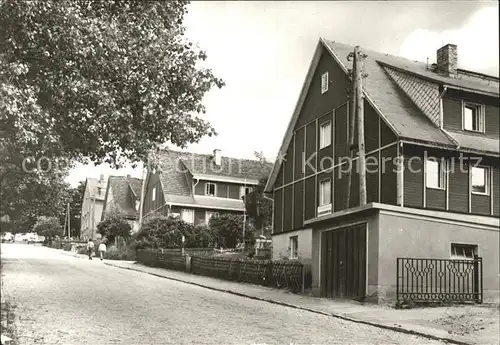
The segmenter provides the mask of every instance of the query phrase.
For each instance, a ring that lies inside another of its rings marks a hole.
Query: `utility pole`
[[[366,165],[364,131],[364,102],[362,80],[364,76],[362,72],[362,65],[363,61],[366,56],[365,54],[359,52],[359,47],[355,50],[356,68],[356,72],[355,76],[356,80],[356,101],[358,132],[359,171],[359,198],[360,206],[366,205]]]
[[[353,67],[351,71],[351,76],[352,80],[351,85],[349,112],[349,154],[351,166],[349,170],[348,177],[348,182],[346,202],[346,209],[350,207],[351,192],[352,180],[352,160],[355,156],[354,137],[354,130],[356,122],[356,98],[357,100],[356,91],[357,89],[356,84],[357,80],[356,76],[357,62],[356,64],[357,59],[356,58],[359,47],[356,46],[353,53],[350,53],[347,59],[353,58]]]
[[[67,216],[68,222],[67,220],[68,226],[68,238],[71,239],[71,232],[70,228],[71,230],[70,223],[70,203],[68,203],[67,208]]]
[[[246,184],[246,179],[245,177],[244,184],[244,194],[243,198],[244,206],[244,210],[243,229],[243,237],[242,250],[243,254],[245,250],[245,240],[246,222]]]

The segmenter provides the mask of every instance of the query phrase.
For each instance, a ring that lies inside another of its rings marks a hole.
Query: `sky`
[[[363,2],[343,1],[193,1],[189,6],[185,22],[187,38],[207,53],[206,65],[227,84],[221,89],[215,88],[206,94],[204,100],[207,112],[204,116],[216,129],[218,136],[202,139],[199,143],[188,146],[187,152],[210,153],[215,149],[221,149],[222,155],[238,158],[254,158],[253,151],[263,151],[267,159],[273,161],[278,151],[299,95],[317,43],[320,37],[377,51],[426,62],[434,63],[437,48],[449,43],[458,45],[458,64],[461,68],[498,76],[499,64],[499,22],[497,1],[369,1]],[[100,174],[142,176],[142,169],[127,167],[115,171],[106,165],[95,166],[91,164],[78,166],[71,171],[67,180],[73,187],[88,177],[98,178]]]

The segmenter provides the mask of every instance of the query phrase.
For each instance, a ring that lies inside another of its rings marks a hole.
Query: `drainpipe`
[[[141,196],[139,208],[139,227],[142,227],[143,209],[144,198],[146,186],[146,180],[148,173],[146,165],[147,164],[143,162],[142,181],[141,192]]]
[[[199,182],[199,179],[195,178],[193,178],[197,181],[196,182],[193,186],[193,191],[192,192],[194,196],[195,194],[195,188]]]

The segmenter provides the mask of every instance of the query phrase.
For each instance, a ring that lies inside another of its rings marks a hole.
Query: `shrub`
[[[71,243],[65,243],[63,247],[63,250],[66,251],[71,251],[72,247]]]
[[[160,215],[158,216],[154,216],[148,219],[142,226],[140,230],[136,233],[134,238],[136,242],[135,246],[137,249],[150,248],[165,248],[180,247],[182,244],[182,234],[187,238],[185,239],[191,238],[192,234],[194,231],[194,226],[183,221],[182,219],[169,217]]]
[[[222,215],[212,217],[209,222],[209,225],[213,232],[215,241],[216,241],[218,247],[229,248],[236,248],[237,244],[241,242],[243,234],[243,223],[244,219],[242,215],[228,214],[220,214]],[[252,246],[255,242],[254,235],[254,228],[247,225],[245,228],[245,247],[248,248]]]
[[[119,248],[115,246],[110,246],[104,254],[104,258],[110,260],[120,260],[135,261],[135,250],[130,246]]]
[[[120,237],[126,239],[130,238],[131,226],[120,214],[114,213],[107,218],[100,222],[97,226],[97,230],[102,236],[102,237],[107,239],[109,244],[114,243],[116,237]]]
[[[84,255],[88,254],[88,252],[86,246],[82,247],[78,247],[77,249],[77,253],[80,254],[86,254]]]
[[[108,247],[106,252],[104,253],[104,257],[105,259],[114,260],[119,260],[120,258],[120,254],[119,249],[115,246],[112,246]]]

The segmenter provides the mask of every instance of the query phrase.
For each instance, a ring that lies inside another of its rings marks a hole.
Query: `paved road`
[[[20,344],[179,344],[420,344],[440,344],[425,339],[354,323],[295,309],[257,301],[132,271],[107,266],[98,260],[84,260],[64,255],[52,249],[19,244],[2,244],[2,273],[4,298],[16,306],[14,310]]]

